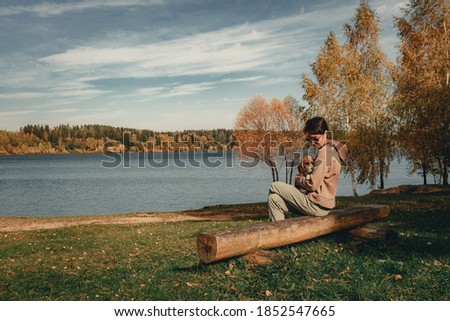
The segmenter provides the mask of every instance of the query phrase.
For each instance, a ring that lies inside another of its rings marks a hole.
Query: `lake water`
[[[230,151],[222,156],[206,153],[186,153],[124,154],[121,159],[99,154],[77,155],[44,155],[4,156],[0,157],[0,216],[59,216],[157,211],[174,211],[194,209],[221,204],[240,204],[266,201],[268,187],[272,180],[269,168],[264,165],[249,168],[240,166],[242,160],[237,159]],[[386,181],[386,187],[408,184],[422,184],[422,179],[417,175],[407,176],[407,163],[394,161],[391,165],[391,173]],[[352,195],[350,179],[342,175],[337,195]],[[358,194],[364,194],[369,191],[367,186],[358,186]]]

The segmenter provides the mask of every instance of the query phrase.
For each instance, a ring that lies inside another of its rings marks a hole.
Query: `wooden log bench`
[[[204,263],[209,263],[223,259],[255,252],[259,249],[269,249],[299,242],[334,232],[344,230],[350,230],[365,224],[386,218],[389,214],[390,210],[389,206],[383,205],[368,205],[362,207],[334,210],[330,212],[327,216],[320,217],[302,216],[275,222],[266,222],[238,228],[215,232],[204,232],[198,235],[197,240],[197,250],[200,258]]]

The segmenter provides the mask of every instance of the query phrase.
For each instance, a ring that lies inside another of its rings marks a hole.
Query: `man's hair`
[[[328,126],[326,122],[322,117],[318,116],[308,119],[303,130],[304,133],[315,134],[323,134],[324,132],[329,130]]]

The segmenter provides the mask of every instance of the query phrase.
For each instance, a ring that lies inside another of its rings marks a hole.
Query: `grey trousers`
[[[284,220],[286,212],[291,212],[299,214],[314,216],[326,216],[330,211],[319,206],[313,202],[304,194],[292,185],[281,182],[273,182],[269,189],[268,205],[269,217],[271,221],[275,221]]]

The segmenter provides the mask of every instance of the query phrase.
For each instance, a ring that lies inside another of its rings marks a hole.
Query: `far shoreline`
[[[127,153],[131,154],[150,153],[194,153],[196,152],[211,153],[219,151],[231,152],[236,151],[236,149],[230,150],[226,150],[222,149],[220,150],[204,150],[190,151],[192,150],[186,151],[163,150],[143,151],[133,151],[113,152],[105,151],[99,152],[95,151],[71,152],[46,153],[19,153],[15,154],[7,153],[0,153],[0,157],[17,156],[45,156],[50,155],[48,156],[69,155],[99,155],[118,154],[122,154]]]

